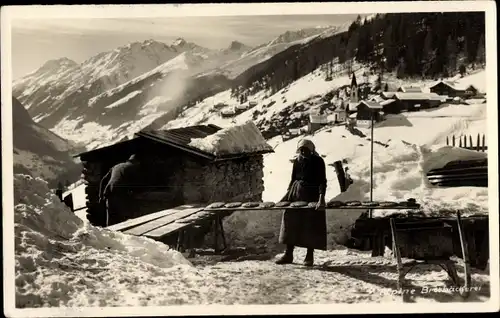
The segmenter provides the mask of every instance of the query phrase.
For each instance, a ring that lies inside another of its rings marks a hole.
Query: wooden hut
[[[431,93],[435,93],[439,95],[453,97],[459,96],[460,97],[464,95],[465,91],[457,87],[454,83],[445,81],[439,81],[439,82],[435,84],[429,88]]]
[[[412,93],[423,93],[423,91],[421,87],[415,86],[401,86],[397,91],[397,92]]]
[[[426,109],[435,107],[439,106],[442,102],[443,97],[435,93],[411,93],[397,92],[394,97],[401,111],[417,111],[421,109]]]
[[[323,127],[327,125],[328,125],[328,120],[326,115],[314,114],[310,114],[309,117],[308,129],[309,133],[313,133]]]
[[[133,211],[120,211],[119,221],[144,215],[184,204],[237,200],[260,201],[264,189],[263,180],[263,154],[274,151],[265,141],[255,125],[249,135],[260,137],[259,141],[253,141],[243,135],[238,138],[238,133],[227,133],[224,137],[238,140],[225,140],[224,144],[239,144],[238,150],[231,152],[211,152],[192,145],[193,139],[201,140],[218,132],[222,129],[214,125],[201,125],[168,130],[144,130],[137,133],[134,138],[109,146],[78,154],[83,166],[83,175],[86,182],[86,195],[87,217],[92,224],[102,226],[105,222],[105,206],[98,202],[99,184],[104,176],[115,164],[126,161],[133,153],[138,156],[141,168],[140,186],[133,199],[138,208]],[[116,224],[117,220],[109,219],[109,225]],[[245,134],[245,129],[238,129],[239,134]],[[241,144],[246,142],[250,145]]]
[[[374,117],[374,122],[379,122],[384,118],[381,112],[383,108],[379,103],[371,101],[361,101],[357,107],[356,118],[356,124],[362,126],[371,126],[372,113]]]

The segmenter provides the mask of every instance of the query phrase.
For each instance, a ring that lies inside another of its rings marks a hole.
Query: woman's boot
[[[303,264],[306,266],[313,266],[314,260],[314,249],[307,249],[307,253]]]
[[[276,264],[280,264],[278,265],[285,264],[289,264],[293,263],[293,254],[294,246],[292,245],[287,245],[286,251],[285,252],[283,256],[276,261]]]

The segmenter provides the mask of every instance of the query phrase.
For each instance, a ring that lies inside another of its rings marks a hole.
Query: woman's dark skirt
[[[289,208],[284,211],[282,218],[279,240],[280,243],[295,246],[323,250],[327,250],[326,210],[306,209],[305,208],[297,209]],[[317,202],[319,198],[319,187],[306,187],[301,180],[297,180],[292,185],[282,201],[288,201],[292,202],[296,201]]]

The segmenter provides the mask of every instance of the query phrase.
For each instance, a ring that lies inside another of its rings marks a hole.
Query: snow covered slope
[[[70,151],[76,151],[77,147],[54,133],[42,127],[31,119],[28,113],[17,99],[13,98],[12,102],[13,112],[13,124],[14,172],[28,174],[34,177],[40,177],[49,182],[51,186],[55,186],[58,181],[64,182],[66,179],[74,181],[79,177],[81,168],[73,160],[70,156]]]
[[[156,120],[165,117],[174,119],[179,111],[179,107],[186,104],[190,99],[209,94],[213,88],[217,89],[218,85],[228,86],[227,81],[219,76],[192,77],[190,73],[200,60],[198,56],[185,52],[171,60],[121,85],[94,96],[87,101],[88,104],[83,107],[79,104],[69,112],[61,109],[62,119],[54,126],[53,130],[67,139],[85,143],[88,150],[116,142],[135,133],[151,124]]]
[[[48,62],[38,70],[21,78],[13,83],[13,93],[27,108],[32,116],[45,126],[51,128],[61,120],[59,108],[63,108],[66,112],[70,111],[69,107],[79,104],[86,105],[88,100],[95,95],[129,81],[185,52],[200,56],[210,53],[209,50],[180,39],[171,45],[166,44],[151,40],[147,40],[143,42],[135,42],[108,52],[104,52],[90,58],[79,65],[65,58]]]
[[[295,31],[288,31],[280,35],[276,38],[265,44],[259,46],[245,53],[238,59],[232,61],[220,67],[217,71],[221,72],[229,78],[235,78],[249,68],[268,59],[292,46],[299,44],[305,44],[320,36],[330,36],[348,29],[344,26],[339,27],[328,26],[330,27],[323,27],[303,29]]]

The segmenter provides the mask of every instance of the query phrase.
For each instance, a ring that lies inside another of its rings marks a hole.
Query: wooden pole
[[[452,138],[452,146],[455,147],[455,135],[453,135]]]
[[[343,167],[342,163],[340,160],[334,162],[333,165],[337,175],[338,180],[340,187],[341,192],[345,192],[347,190],[347,186],[346,181],[345,171]]]
[[[485,152],[486,150],[486,145],[485,134],[483,134],[482,139],[482,144],[483,148],[482,146],[482,151]]]
[[[473,140],[472,135],[469,135],[469,142],[470,146],[469,144],[471,150],[473,150],[474,146],[473,148]]]
[[[372,110],[371,115],[371,146],[370,165],[370,201],[373,201],[373,159],[374,153],[373,155],[374,143],[374,113]],[[372,216],[372,210],[370,210],[369,213],[370,219]]]
[[[447,135],[446,140],[446,144],[448,147],[449,143],[449,138]]]

